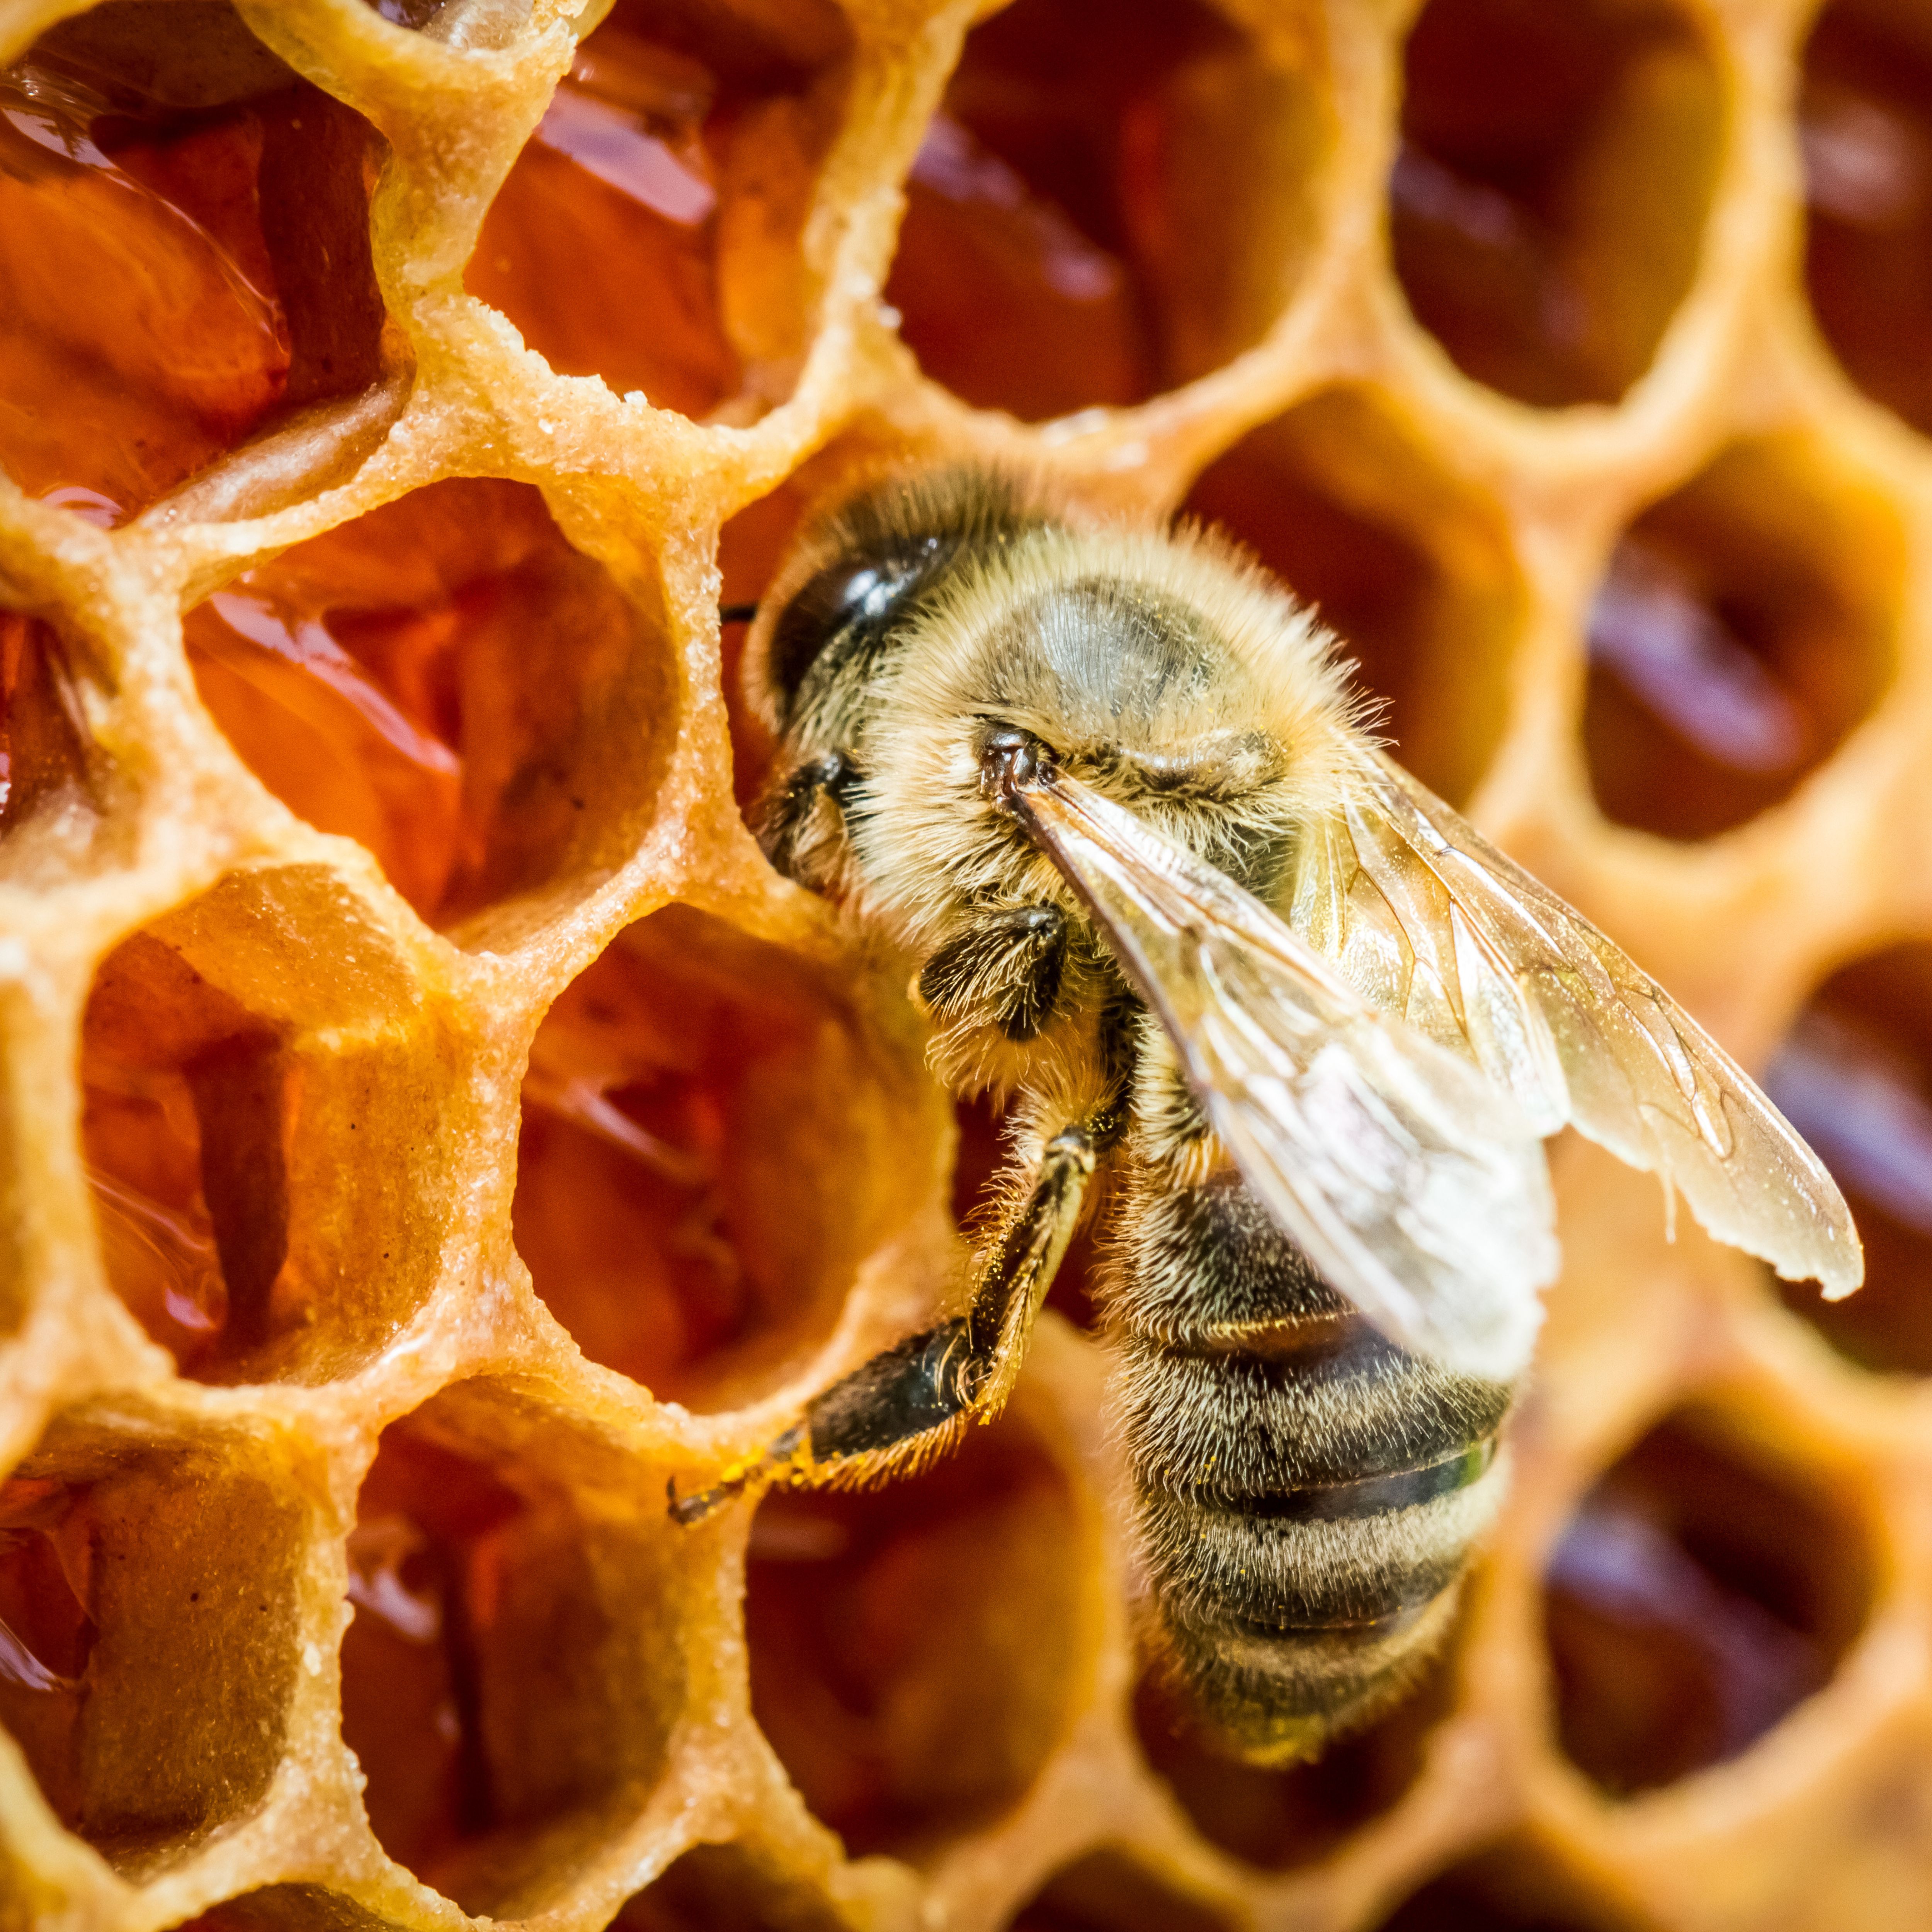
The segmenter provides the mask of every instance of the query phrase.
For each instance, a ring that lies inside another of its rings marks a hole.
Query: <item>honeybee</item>
[[[1145,1576],[1147,1639],[1224,1748],[1261,1763],[1306,1758],[1400,1696],[1445,1636],[1470,1552],[1495,1516],[1508,1478],[1502,1425],[1527,1367],[1558,1252],[1542,1140],[1567,1123],[1681,1194],[1707,1230],[1837,1297],[1862,1278],[1862,1251],[1845,1203],[1821,1164],[1752,1082],[1648,976],[1378,749],[1333,635],[1254,562],[1215,532],[1118,526],[1084,517],[1023,479],[971,470],[878,483],[812,530],[758,611],[747,644],[747,684],[780,749],[754,828],[778,870],[839,904],[874,943],[903,959],[933,1030],[932,1065],[953,1090],[1008,1095],[1011,1156],[965,1309],[878,1355],[821,1394],[760,1456],[672,1508],[689,1522],[759,1480],[870,1480],[913,1468],[999,1412],[1018,1372],[1036,1316],[1076,1227],[1102,1200],[1101,1300]]]

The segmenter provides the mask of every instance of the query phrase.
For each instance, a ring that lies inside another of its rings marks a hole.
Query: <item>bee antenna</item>
[[[755,619],[759,607],[755,602],[721,605],[718,614],[721,626],[738,623],[749,623]]]

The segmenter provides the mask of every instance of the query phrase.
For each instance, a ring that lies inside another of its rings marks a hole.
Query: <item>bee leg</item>
[[[1040,903],[989,911],[976,918],[927,959],[916,981],[919,998],[936,1022],[949,1027],[989,1023],[1017,1044],[1033,1040],[1053,1017],[1060,992],[1069,950],[1069,921],[1060,908]]]
[[[1088,1125],[1065,1128],[1046,1144],[1032,1190],[982,1270],[968,1312],[910,1337],[872,1358],[814,1400],[801,1423],[776,1439],[754,1462],[728,1472],[719,1485],[685,1499],[671,1495],[670,1513],[680,1523],[694,1523],[760,1478],[787,1472],[881,1477],[918,1464],[950,1447],[968,1420],[994,1419],[1017,1378],[1034,1319],[1071,1239],[1096,1160],[1096,1134]]]
[[[846,755],[833,749],[800,765],[766,801],[758,830],[760,842],[774,868],[788,878],[795,876],[798,843],[813,818],[821,796],[829,796],[842,812],[851,790],[860,781],[861,773]]]

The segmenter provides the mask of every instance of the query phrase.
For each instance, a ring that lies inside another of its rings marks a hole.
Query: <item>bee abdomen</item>
[[[1428,1458],[1391,1467],[1398,1443],[1414,1450],[1457,1429],[1442,1414],[1380,1444],[1372,1472],[1340,1475],[1333,1438],[1276,1445],[1277,1460],[1322,1470],[1329,1479],[1255,1487],[1254,1431],[1240,1429],[1238,1402],[1226,1412],[1233,1426],[1200,1462],[1154,1469],[1136,1456],[1138,1527],[1153,1591],[1158,1645],[1184,1679],[1208,1725],[1252,1760],[1291,1760],[1310,1754],[1326,1738],[1360,1725],[1399,1694],[1441,1644],[1472,1547],[1493,1520],[1507,1484],[1507,1462],[1492,1429]],[[1301,1412],[1320,1419],[1325,1405],[1317,1402]],[[1505,1390],[1489,1406],[1500,1420]],[[1221,1470],[1236,1472],[1233,1486],[1219,1480]],[[1143,1385],[1160,1394],[1159,1372]],[[1216,1366],[1240,1372],[1237,1358]]]
[[[1306,1631],[1366,1627],[1418,1609],[1443,1592],[1461,1572],[1473,1538],[1489,1523],[1501,1493],[1504,1472],[1493,1466],[1492,1444],[1484,1444],[1430,1468],[1265,1496],[1212,1499],[1156,1488],[1142,1489],[1140,1514],[1147,1553],[1166,1605],[1198,1626],[1222,1623],[1253,1631]]]
[[[1233,1174],[1134,1204],[1110,1304],[1119,1351],[1117,1390],[1160,1643],[1210,1724],[1251,1758],[1294,1758],[1370,1716],[1406,1684],[1441,1642],[1472,1546],[1494,1518],[1508,1481],[1497,1435],[1511,1400],[1508,1386],[1450,1374],[1384,1340],[1320,1280]]]

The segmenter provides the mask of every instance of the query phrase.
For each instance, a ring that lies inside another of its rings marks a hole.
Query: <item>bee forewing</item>
[[[1384,756],[1364,752],[1348,804],[1303,848],[1290,919],[1315,946],[1354,974],[1358,960],[1408,956],[1416,963],[1407,980],[1394,982],[1386,1003],[1399,1012],[1415,1004],[1410,982],[1440,976],[1444,992],[1426,1004],[1448,1020],[1429,1028],[1432,1037],[1472,1058],[1523,1104],[1546,1132],[1566,1121],[1637,1168],[1655,1170],[1682,1192],[1699,1222],[1713,1235],[1768,1261],[1786,1279],[1817,1278],[1832,1298],[1850,1292],[1863,1277],[1862,1252],[1847,1206],[1824,1166],[1760,1089],[1664,992],[1601,933]],[[1382,984],[1362,982],[1380,999]]]
[[[1508,1380],[1526,1365],[1541,1315],[1538,1292],[1556,1272],[1552,1203],[1538,1130],[1514,1102],[1468,1064],[1371,1003],[1260,902],[1210,867],[1078,782],[1058,775],[1019,791],[1016,803],[1051,858],[1088,906],[1121,964],[1168,1032],[1208,1118],[1258,1196],[1328,1280],[1394,1340],[1466,1372]]]

